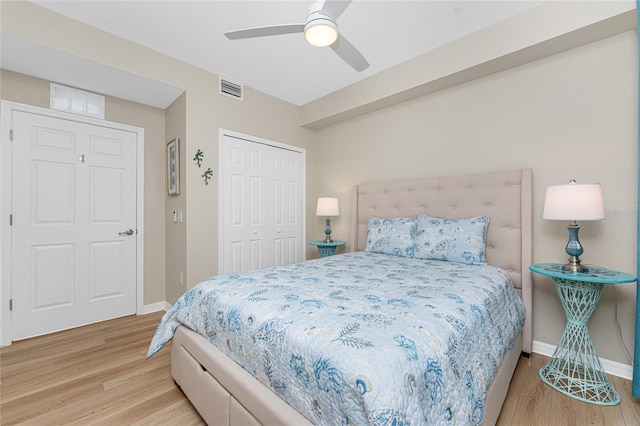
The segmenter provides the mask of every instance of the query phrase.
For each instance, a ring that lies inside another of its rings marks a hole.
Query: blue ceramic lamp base
[[[328,218],[326,218],[325,227],[325,231],[324,229],[325,234],[325,238],[323,241],[327,243],[333,242],[333,240],[331,238],[331,232],[332,232],[330,224],[330,219]]]
[[[580,227],[573,220],[572,223],[568,226],[569,238],[566,248],[566,252],[569,256],[569,262],[563,266],[562,270],[574,272],[588,272],[588,267],[582,265],[579,256],[583,254],[583,248],[580,243],[578,237]]]

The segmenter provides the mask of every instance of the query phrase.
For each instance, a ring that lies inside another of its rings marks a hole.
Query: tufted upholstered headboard
[[[381,218],[400,217],[410,217],[419,212],[439,218],[467,218],[487,214],[491,220],[487,231],[486,252],[487,262],[508,272],[518,293],[524,301],[527,311],[523,334],[523,352],[531,353],[532,342],[532,287],[531,276],[528,268],[532,260],[532,169],[409,180],[401,180],[382,183],[365,183],[354,186],[352,190],[350,244],[352,250],[359,251],[365,248],[369,215]]]

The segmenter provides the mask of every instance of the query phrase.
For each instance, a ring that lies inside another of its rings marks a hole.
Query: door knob
[[[128,236],[133,234],[135,232],[131,229],[128,229],[128,230],[120,232],[119,231],[119,235],[124,236],[124,235],[128,235]]]

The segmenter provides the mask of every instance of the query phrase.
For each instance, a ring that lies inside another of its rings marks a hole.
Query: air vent
[[[220,77],[219,82],[219,93],[238,99],[243,100],[243,85],[235,83]]]

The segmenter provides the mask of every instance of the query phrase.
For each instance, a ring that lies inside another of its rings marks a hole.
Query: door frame
[[[219,172],[218,187],[218,193],[221,198],[223,193],[224,175],[225,163],[224,165],[223,150],[224,136],[228,136],[287,150],[298,152],[302,155],[302,171],[301,218],[302,233],[301,238],[301,259],[306,261],[306,149],[301,147],[286,144],[242,133],[230,130],[219,128],[219,155],[218,168]],[[224,202],[218,202],[218,231],[219,235],[218,242],[218,269],[221,270],[223,259],[223,206]]]
[[[13,113],[18,111],[104,127],[135,133],[137,141],[136,160],[136,220],[137,224],[136,241],[136,315],[144,314],[144,170],[144,129],[139,127],[97,119],[77,115],[10,101],[0,100],[0,111],[2,130],[0,137],[0,287],[0,346],[6,346],[12,344],[12,314],[9,308],[12,292],[11,267],[12,261],[11,227],[9,222],[12,209],[12,144],[10,140]]]

